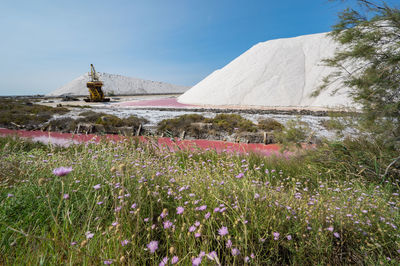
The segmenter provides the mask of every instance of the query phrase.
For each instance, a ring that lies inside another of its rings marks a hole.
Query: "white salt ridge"
[[[98,72],[99,79],[104,83],[102,90],[106,95],[111,93],[115,95],[129,95],[152,94],[167,94],[182,93],[188,90],[189,87],[182,86],[161,82],[152,81],[112,74]],[[47,95],[48,96],[60,96],[64,95],[83,96],[88,95],[88,89],[85,84],[90,80],[88,72],[86,73]]]
[[[313,109],[312,107],[326,108],[355,107],[348,95],[347,88],[332,96],[332,92],[337,88],[338,84],[332,84],[317,97],[311,97],[311,93],[321,85],[323,78],[336,70],[323,65],[321,60],[332,56],[338,45],[326,33],[301,36],[294,38],[272,40],[257,44],[223,68],[214,72],[178,98],[178,102],[188,104],[211,105],[229,105],[275,107],[296,107]]]

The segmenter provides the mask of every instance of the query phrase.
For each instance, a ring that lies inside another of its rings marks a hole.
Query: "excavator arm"
[[[102,90],[103,82],[99,80],[99,78],[97,74],[93,65],[92,63],[91,66],[90,77],[90,81],[86,84],[89,91],[89,97],[84,100],[87,102],[107,102],[111,100],[108,98],[104,98],[104,94]]]

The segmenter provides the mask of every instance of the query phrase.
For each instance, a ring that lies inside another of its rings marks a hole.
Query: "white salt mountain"
[[[178,94],[187,91],[189,87],[182,86],[161,82],[140,79],[118,75],[105,73],[97,72],[99,78],[104,84],[102,89],[105,95],[132,95],[155,94]],[[88,72],[86,73],[47,95],[48,96],[61,96],[65,95],[80,96],[84,96],[88,95],[88,89],[85,84],[90,80]]]
[[[337,45],[326,33],[289,38],[273,40],[257,44],[221,69],[214,72],[178,98],[178,102],[189,104],[212,105],[228,105],[274,107],[316,108],[329,108],[346,107],[353,106],[346,89],[332,96],[332,91],[336,89],[338,85],[332,85],[315,98],[311,97],[311,93],[321,85],[323,78],[330,74],[334,69],[323,65],[321,60],[333,55]]]

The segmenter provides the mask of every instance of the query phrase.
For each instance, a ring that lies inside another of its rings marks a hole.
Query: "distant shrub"
[[[78,119],[78,122],[87,122],[94,123],[98,121],[98,119],[102,117],[102,116],[106,116],[107,114],[99,112],[90,111],[80,112],[79,116],[82,116],[83,118]]]
[[[170,132],[174,136],[179,136],[179,135],[182,131],[186,131],[190,134],[193,133],[198,134],[201,132],[196,132],[196,129],[192,126],[192,122],[193,123],[203,122],[205,119],[205,117],[201,115],[197,114],[186,114],[176,118],[168,119],[163,120],[158,123],[157,128],[158,133],[166,132]]]
[[[139,127],[139,125],[144,123],[148,121],[147,120],[140,118],[137,117],[132,115],[127,118],[122,118],[122,119],[114,115],[103,115],[99,117],[98,118],[95,123],[103,125],[107,128],[108,127]]]
[[[257,128],[252,121],[248,120],[237,114],[217,114],[214,119],[209,119],[206,121],[210,121],[213,125],[214,129],[231,133],[236,130],[240,132],[256,132]]]
[[[189,135],[193,137],[204,137],[226,133],[231,134],[235,131],[240,132],[257,132],[257,127],[249,120],[244,118],[237,114],[219,114],[214,117],[216,118],[206,118],[197,114],[187,114],[171,119],[166,119],[158,123],[157,130],[159,134],[168,132],[174,136],[179,136],[184,130]]]
[[[70,111],[66,108],[60,107],[53,108],[48,106],[33,104],[32,103],[17,99],[0,99],[0,125],[9,126],[15,124],[22,126],[26,126],[34,128],[41,124],[46,122],[55,114],[64,114]]]
[[[274,119],[270,118],[266,118],[258,121],[258,128],[265,131],[273,131],[277,130],[278,131],[283,131],[281,130],[285,127],[283,125]]]
[[[76,129],[77,123],[78,122],[74,119],[69,117],[65,117],[65,118],[54,119],[54,120],[49,121],[48,126],[52,130],[60,131],[65,132],[72,132]]]
[[[292,144],[301,145],[301,143],[305,143],[310,141],[310,139],[312,136],[312,131],[310,127],[307,122],[299,120],[301,119],[299,118],[295,119],[294,121],[294,119],[290,120],[286,123],[285,128],[280,132],[276,132],[275,137],[278,142],[286,145],[288,144]]]

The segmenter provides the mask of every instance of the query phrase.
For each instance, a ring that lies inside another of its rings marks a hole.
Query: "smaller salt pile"
[[[106,95],[134,95],[157,94],[178,94],[187,91],[189,87],[182,86],[161,82],[152,81],[112,74],[96,72],[104,85],[102,89]],[[86,84],[90,80],[88,73],[82,75],[56,90],[48,94],[47,96],[61,96],[65,95],[80,96],[85,96],[89,93]]]

